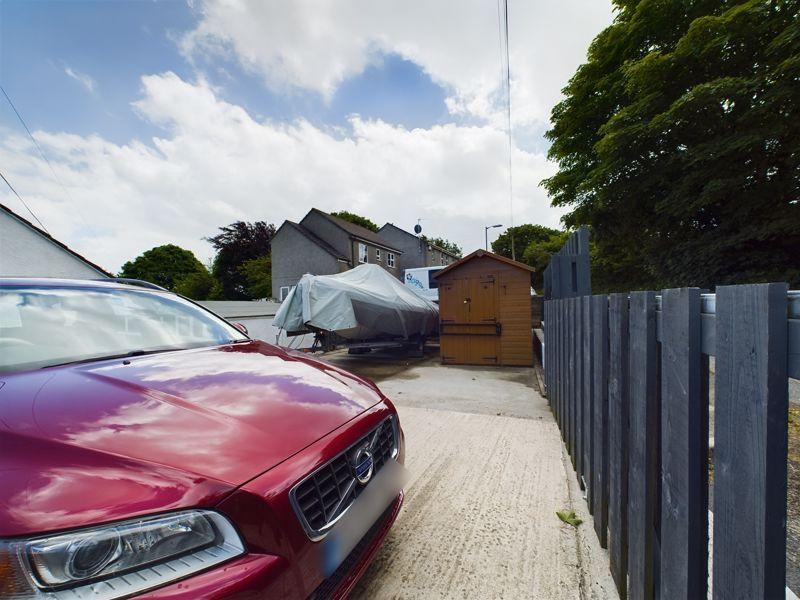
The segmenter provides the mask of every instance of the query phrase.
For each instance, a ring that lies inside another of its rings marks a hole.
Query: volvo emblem
[[[370,480],[373,474],[374,462],[372,454],[367,446],[364,446],[356,451],[353,462],[353,467],[357,481],[362,485],[366,485]]]

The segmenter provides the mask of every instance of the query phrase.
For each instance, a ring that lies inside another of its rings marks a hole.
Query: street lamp
[[[502,227],[502,224],[495,224],[497,225],[485,226],[485,241],[486,251],[488,251],[488,229],[493,228],[497,228]]]

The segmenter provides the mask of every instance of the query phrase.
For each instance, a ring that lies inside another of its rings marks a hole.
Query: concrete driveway
[[[346,368],[370,376],[397,405],[407,442],[406,464],[410,475],[405,504],[386,542],[354,592],[353,598],[570,598],[618,598],[608,570],[607,553],[599,547],[588,512],[547,403],[537,392],[531,369],[441,366],[437,357],[414,361],[335,355],[326,358]],[[561,522],[554,512],[572,508],[585,522],[576,529]]]

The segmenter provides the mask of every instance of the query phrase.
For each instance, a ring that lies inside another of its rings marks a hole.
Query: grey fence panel
[[[715,411],[713,593],[715,599],[742,599],[783,598],[785,581],[788,406],[787,361],[787,286],[783,284],[718,287],[716,291],[717,342]]]
[[[583,343],[585,328],[582,309],[584,298],[576,298],[576,322],[575,351],[579,357],[576,363],[576,379],[575,410],[575,455],[576,473],[579,483],[586,472],[587,468],[583,460],[583,434],[584,430],[583,415],[584,371],[584,360],[582,359]]]
[[[629,400],[630,404],[629,419],[628,550],[629,596],[635,600],[650,599],[654,597],[654,522],[656,503],[657,445],[657,421],[658,402],[657,379],[656,300],[654,292],[635,292],[630,294],[629,325]]]
[[[567,438],[567,387],[568,359],[569,349],[567,346],[567,300],[562,300],[558,302],[561,309],[561,409],[561,436],[566,444]]]
[[[590,511],[593,511],[593,491],[591,483],[591,478],[588,474],[592,468],[593,460],[592,450],[593,438],[593,432],[591,420],[592,413],[593,415],[591,386],[593,378],[593,366],[591,355],[593,330],[590,297],[584,295],[581,308],[584,333],[582,343],[583,371],[582,410],[582,428],[584,437],[582,441],[584,472],[584,482],[587,488],[587,499]]]
[[[569,399],[570,401],[568,431],[570,456],[572,460],[573,468],[576,464],[575,453],[575,428],[577,389],[578,382],[576,378],[577,365],[580,361],[580,355],[577,350],[578,340],[576,335],[578,315],[578,309],[580,302],[580,298],[572,298],[568,301],[570,308],[570,353],[572,360],[570,372],[571,383]]]
[[[551,305],[550,302],[543,302],[543,323],[544,343],[543,356],[544,370],[545,392],[548,404],[552,406],[552,388],[550,378],[553,371],[549,368],[550,362],[550,353],[552,346],[553,339],[552,330],[550,327],[551,323],[550,310]]]
[[[576,287],[578,296],[591,295],[590,259],[589,246],[589,232],[587,227],[583,226],[576,232],[578,247],[576,259]]]
[[[563,344],[564,337],[563,324],[563,303],[559,300],[553,300],[554,306],[556,311],[557,327],[557,334],[558,338],[556,350],[557,370],[557,397],[559,426],[563,434],[563,384],[565,373],[563,361],[564,357]]]
[[[790,319],[788,327],[789,342],[788,343],[788,376],[800,380],[800,319]]]
[[[577,297],[591,294],[591,283],[589,245],[589,231],[587,227],[583,226],[571,234],[567,241],[557,254],[553,255],[544,273],[544,286],[545,298],[550,299]]]
[[[556,330],[556,343],[554,347],[554,357],[556,372],[555,381],[557,412],[560,427],[562,426],[561,419],[562,410],[561,409],[563,367],[561,351],[563,340],[561,306],[558,300],[552,301],[555,318]]]
[[[608,296],[596,295],[591,297],[592,326],[594,330],[592,342],[592,395],[593,411],[591,416],[593,436],[593,458],[590,489],[594,489],[593,504],[594,526],[602,548],[607,548],[608,498],[608,455],[609,451],[608,428],[608,350],[609,346],[608,315]]]
[[[566,445],[574,467],[574,453],[572,431],[573,405],[574,399],[574,375],[575,363],[577,359],[574,349],[574,324],[575,320],[574,305],[572,298],[569,298],[564,301],[567,309],[567,333],[565,338],[567,349],[567,383],[566,398],[567,402],[566,407],[566,421],[565,425]]]
[[[708,484],[708,450],[707,421],[708,403],[702,401],[701,372],[701,317],[700,290],[696,288],[668,289],[662,292],[661,327],[661,467],[662,474],[661,511],[660,593],[662,598],[705,598],[707,594],[708,532],[708,509],[705,491]]]
[[[579,325],[581,322],[581,298],[571,298],[573,328],[572,333],[571,348],[575,359],[573,371],[573,385],[570,428],[571,452],[573,466],[577,466],[577,449],[578,445],[576,437],[577,432],[578,404],[580,393],[581,380],[580,376],[582,363],[580,353],[581,339],[579,336]]]
[[[627,515],[628,505],[628,416],[629,409],[628,392],[629,355],[628,350],[629,335],[628,330],[628,294],[612,294],[609,299],[609,370],[608,393],[609,437],[609,501],[608,520],[610,568],[620,596],[623,600],[627,595],[628,525]]]
[[[786,542],[787,376],[800,375],[800,292],[788,292],[785,284],[719,287],[716,294],[702,294],[696,289],[665,290],[660,297],[649,291],[596,297],[563,298],[545,303],[547,382],[551,405],[580,482],[586,487],[589,508],[600,543],[608,543],[612,576],[622,598],[704,598],[708,584],[708,451],[709,355],[716,355],[714,525],[714,598],[780,598],[784,595]]]

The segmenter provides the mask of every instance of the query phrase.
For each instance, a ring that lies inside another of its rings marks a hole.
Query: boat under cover
[[[416,294],[380,266],[372,264],[364,264],[344,272],[333,275],[304,275],[284,300],[275,316],[273,325],[292,335],[310,332],[334,332],[339,336],[348,340],[405,339],[430,336],[436,332],[438,325],[438,307],[432,302]]]

